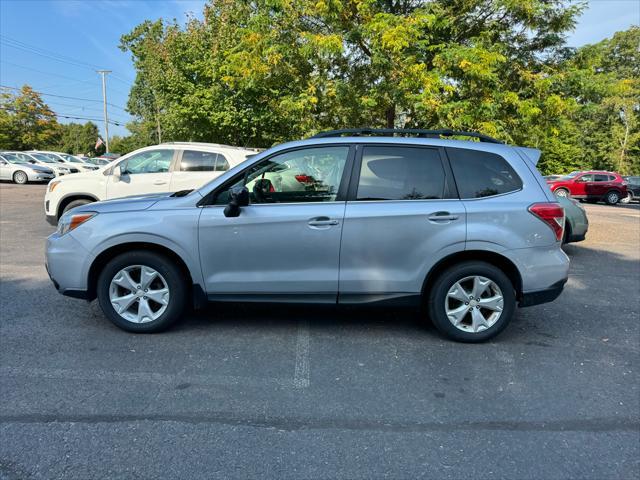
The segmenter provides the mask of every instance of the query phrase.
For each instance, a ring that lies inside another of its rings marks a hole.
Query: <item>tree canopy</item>
[[[19,93],[15,95],[5,91],[0,92],[0,148],[5,149],[25,150],[42,148],[56,143],[60,135],[60,128],[55,115],[42,99],[40,95],[29,86],[25,85],[21,89]]]

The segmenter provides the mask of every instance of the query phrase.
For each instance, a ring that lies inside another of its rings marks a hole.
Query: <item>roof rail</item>
[[[414,136],[428,138],[435,138],[455,136],[463,136],[475,138],[482,142],[501,144],[505,143],[496,139],[476,132],[456,131],[448,129],[433,130],[415,129],[361,128],[355,128],[351,129],[332,130],[318,133],[310,138],[323,138],[347,136],[365,136],[363,135],[373,136],[377,135],[384,136],[393,136],[397,135],[408,136]]]
[[[215,147],[224,148],[245,150],[260,151],[260,149],[249,147],[245,147],[235,146],[223,144],[203,142],[176,141],[169,142],[164,142],[159,145],[185,145]]]

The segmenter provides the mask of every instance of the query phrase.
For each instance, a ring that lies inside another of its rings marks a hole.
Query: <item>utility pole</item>
[[[111,70],[96,70],[97,73],[101,74],[102,78],[103,107],[104,117],[105,141],[106,153],[110,152],[109,151],[109,144],[108,121],[107,107],[106,84],[106,74],[111,73]]]

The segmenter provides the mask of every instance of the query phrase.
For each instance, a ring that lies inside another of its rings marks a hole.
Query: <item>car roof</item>
[[[370,145],[383,144],[407,145],[463,148],[497,153],[513,150],[514,146],[505,144],[463,140],[435,138],[413,137],[381,136],[346,136],[344,137],[328,137],[312,138],[284,143],[273,147],[269,151],[274,151],[282,149],[316,145],[337,144],[372,144]]]
[[[196,147],[211,148],[232,150],[241,151],[250,151],[255,153],[260,151],[263,149],[244,147],[234,146],[223,144],[200,142],[186,142],[177,141],[173,142],[164,142],[160,144],[152,146],[183,146]]]

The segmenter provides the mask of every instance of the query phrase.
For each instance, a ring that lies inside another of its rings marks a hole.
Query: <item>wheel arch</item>
[[[516,300],[522,299],[523,285],[522,278],[516,265],[508,258],[498,253],[489,251],[477,250],[466,250],[451,254],[444,258],[434,265],[428,273],[423,283],[422,294],[423,298],[426,298],[436,279],[447,269],[457,264],[467,261],[483,261],[493,265],[501,269],[507,276],[513,284],[516,294]]]
[[[88,193],[74,193],[63,196],[58,203],[56,214],[57,219],[59,220],[66,206],[73,201],[78,200],[90,200],[91,202],[95,202],[100,200],[95,195]]]
[[[91,300],[95,299],[97,295],[97,283],[100,273],[110,260],[123,253],[135,250],[139,250],[156,253],[164,256],[175,262],[182,272],[187,282],[187,288],[189,293],[193,292],[195,282],[187,265],[181,257],[174,251],[166,246],[151,242],[126,242],[109,247],[96,256],[89,268],[87,283],[87,298]]]

